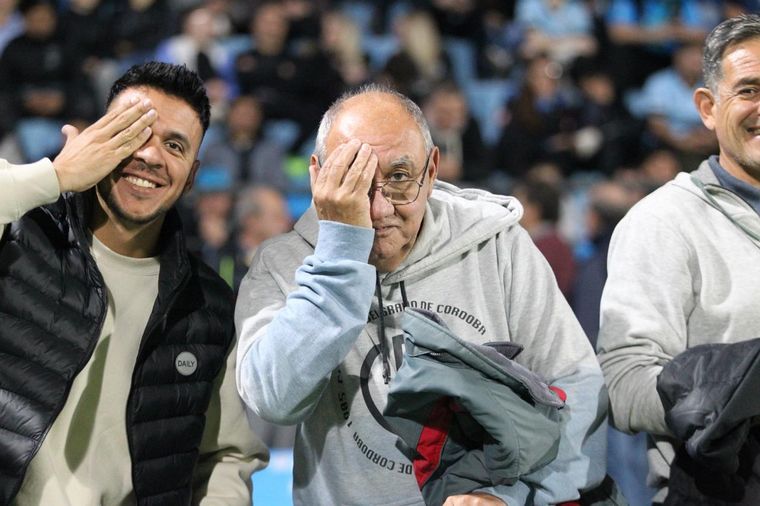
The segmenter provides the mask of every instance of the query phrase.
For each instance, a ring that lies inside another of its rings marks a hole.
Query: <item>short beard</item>
[[[113,185],[105,195],[101,190],[100,184],[95,188],[105,203],[107,207],[118,221],[127,228],[131,228],[143,226],[151,223],[168,212],[168,209],[160,208],[150,215],[143,217],[137,217],[129,214],[122,208],[113,195]]]

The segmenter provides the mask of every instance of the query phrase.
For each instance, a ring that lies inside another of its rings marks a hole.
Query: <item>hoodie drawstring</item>
[[[391,377],[388,348],[386,344],[386,337],[384,317],[384,310],[380,278],[379,274],[376,274],[376,289],[379,306],[379,342],[380,352],[382,359],[384,384],[389,384]],[[405,285],[403,281],[401,281],[400,286],[402,297],[402,304],[405,309],[409,306],[405,289]]]

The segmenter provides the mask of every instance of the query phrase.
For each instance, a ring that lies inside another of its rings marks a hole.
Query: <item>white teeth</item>
[[[158,186],[151,182],[144,179],[133,176],[126,176],[125,179],[129,182],[137,186],[148,188],[155,188]]]

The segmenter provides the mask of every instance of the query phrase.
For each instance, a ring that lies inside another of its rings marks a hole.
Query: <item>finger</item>
[[[146,127],[135,137],[117,147],[114,151],[120,161],[133,154],[136,151],[149,139],[152,134],[152,131],[150,127]]]
[[[109,124],[116,120],[117,117],[126,111],[137,106],[141,103],[141,99],[138,95],[134,95],[125,100],[119,101],[112,106],[105,114],[92,124],[90,128],[95,129],[100,129],[104,128]]]
[[[340,144],[334,151],[320,164],[318,168],[315,167],[317,173],[315,181],[317,185],[321,187],[325,184],[332,165],[335,159],[345,147],[345,144]],[[314,183],[312,187],[313,188],[315,187]]]
[[[152,104],[149,99],[142,99],[139,97],[131,97],[129,101],[131,102],[137,99],[137,102],[132,104],[124,110],[112,117],[106,122],[98,127],[107,138],[113,137],[140,119],[146,113],[152,109]]]
[[[79,130],[74,126],[69,124],[65,124],[61,129],[62,134],[64,135],[65,139],[64,145],[79,135]]]
[[[136,121],[125,128],[115,136],[111,137],[109,142],[114,148],[118,148],[121,145],[131,142],[136,137],[144,133],[145,129],[151,125],[155,120],[157,116],[155,109],[151,109],[145,113]]]
[[[355,192],[368,195],[373,185],[373,181],[379,165],[378,157],[374,151],[371,151],[367,161],[361,169],[357,170],[352,170],[350,175],[352,179],[350,181],[347,177],[346,185],[352,184],[352,187]]]
[[[326,175],[325,184],[330,188],[338,189],[352,162],[356,156],[362,144],[358,139],[351,139],[344,145],[344,149],[338,154],[330,165],[329,171]]]
[[[371,147],[365,143],[362,144],[351,164],[348,168],[346,173],[342,182],[352,189],[355,187],[356,180],[364,169],[372,153]]]

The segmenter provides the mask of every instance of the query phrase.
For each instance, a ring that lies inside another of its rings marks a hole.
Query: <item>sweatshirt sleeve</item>
[[[199,458],[194,475],[193,494],[192,505],[209,506],[247,506],[251,504],[251,476],[253,472],[266,466],[269,456],[268,451],[263,443],[249,428],[243,403],[237,393],[235,378],[236,346],[232,346],[224,368],[217,378],[206,416],[206,422],[203,436],[199,450]]]
[[[288,294],[281,293],[284,283],[278,283],[278,278],[291,279],[293,273],[273,272],[269,264],[273,256],[285,253],[277,249],[278,242],[267,245],[258,254],[239,291],[235,320],[239,336],[237,380],[239,393],[247,405],[264,420],[279,424],[295,424],[305,419],[317,404],[333,370],[342,362],[366,324],[375,286],[375,268],[367,263],[374,236],[374,230],[320,220],[319,238],[314,253],[306,258],[295,273],[296,289]]]
[[[612,422],[619,429],[626,432],[644,431],[657,435],[669,435],[662,404],[656,390],[657,377],[666,363],[685,349],[687,340],[687,317],[695,308],[694,291],[690,267],[693,262],[686,240],[678,229],[647,210],[641,201],[620,223],[613,234],[608,255],[608,276],[601,302],[601,320],[598,342],[599,358],[610,392]]]
[[[525,350],[516,358],[525,366],[544,377],[548,383],[565,391],[567,398],[562,414],[564,420],[557,456],[552,462],[528,475],[512,486],[500,486],[484,491],[499,496],[509,505],[527,504],[542,505],[555,504],[578,499],[581,491],[587,491],[599,485],[605,477],[606,465],[607,393],[600,368],[590,344],[581,327],[559,289],[549,266],[528,235],[521,227],[514,227],[510,243],[503,246],[509,251],[505,273],[505,292],[508,300],[507,315],[512,340],[523,345]]]
[[[6,160],[0,159],[0,236],[4,226],[18,219],[30,210],[45,204],[54,203],[60,195],[59,183],[51,161],[46,158],[35,163],[23,165],[10,164]]]

